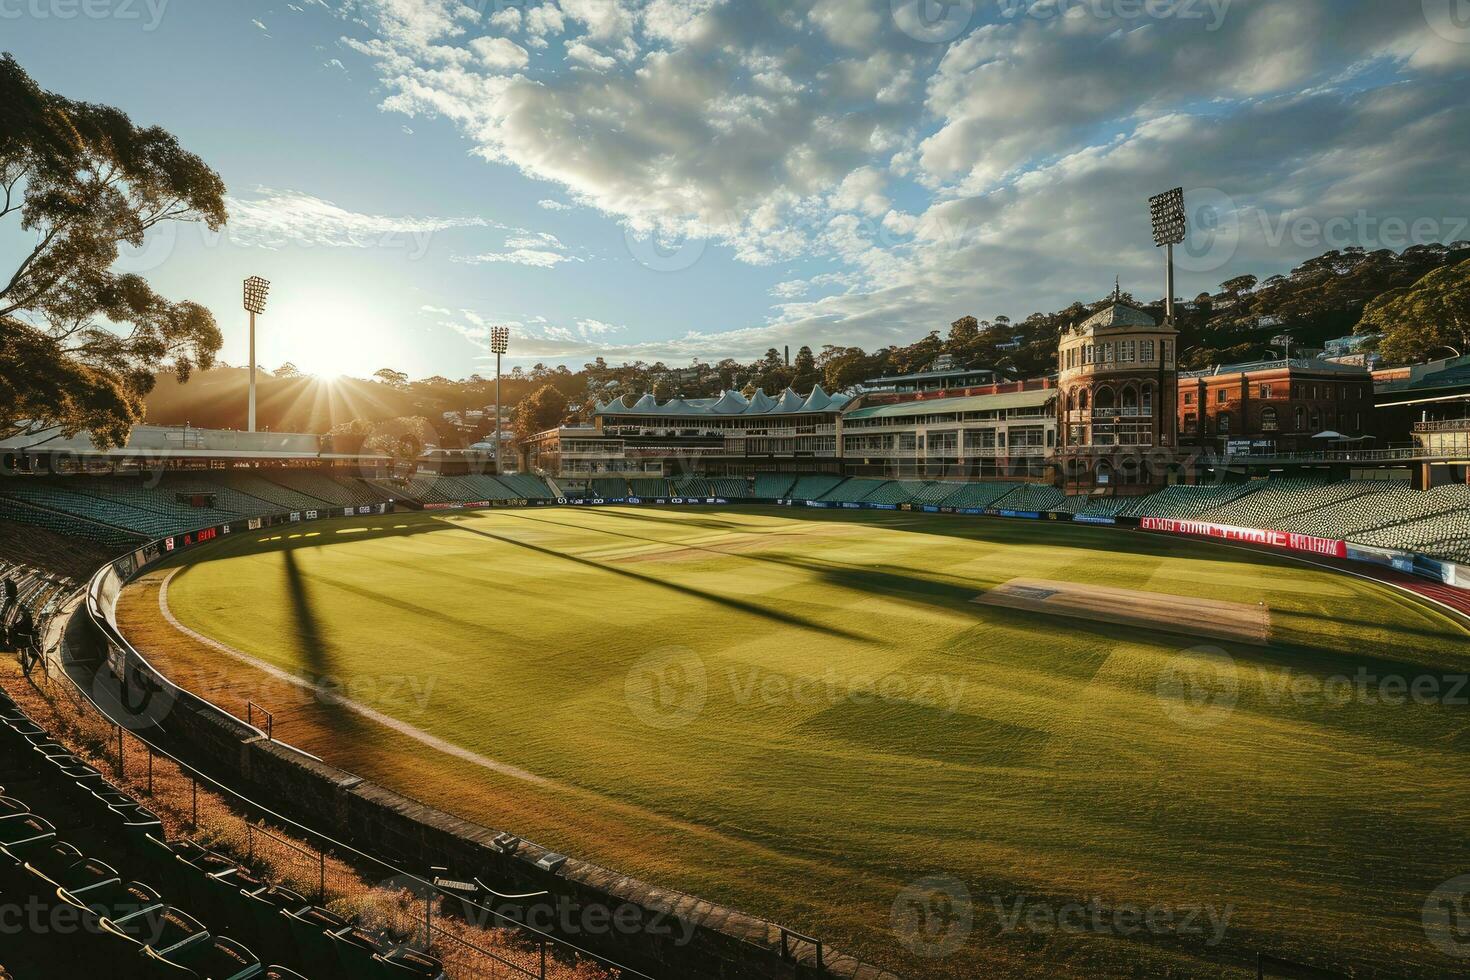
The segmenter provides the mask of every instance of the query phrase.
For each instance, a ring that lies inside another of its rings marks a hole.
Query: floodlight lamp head
[[[1162,247],[1181,244],[1185,240],[1187,232],[1187,215],[1184,199],[1184,189],[1180,187],[1152,197],[1149,202],[1154,239],[1158,247]]]
[[[508,342],[510,331],[508,327],[500,326],[492,326],[490,334],[490,344],[492,352],[496,354],[503,355],[508,351]]]
[[[244,280],[244,307],[246,311],[257,315],[263,314],[270,285],[269,281],[257,276],[253,276]]]

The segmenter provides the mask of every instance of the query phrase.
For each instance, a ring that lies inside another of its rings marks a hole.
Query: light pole
[[[1187,213],[1185,207],[1183,187],[1179,187],[1150,198],[1149,203],[1156,246],[1166,248],[1166,295],[1165,300],[1166,322],[1172,324],[1174,320],[1174,295],[1175,289],[1173,248],[1185,240],[1187,231]]]
[[[250,313],[249,328],[249,384],[248,407],[248,432],[256,432],[256,374],[255,319],[257,315],[263,314],[270,284],[267,280],[257,276],[253,276],[244,280],[244,309]]]
[[[501,415],[502,411],[500,382],[501,374],[501,358],[508,350],[509,327],[492,325],[490,335],[490,347],[496,358],[495,436],[494,437],[496,474],[501,473]]]

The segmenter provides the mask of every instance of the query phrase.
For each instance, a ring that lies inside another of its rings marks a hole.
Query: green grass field
[[[1467,632],[1454,621],[1382,586],[1270,556],[1111,529],[896,513],[747,509],[542,509],[436,516],[417,514],[274,530],[230,539],[174,574],[167,603],[184,626],[305,678],[332,677],[351,697],[536,781],[412,745],[346,712],[334,740],[278,721],[278,735],[415,796],[613,868],[768,916],[910,976],[1234,976],[1259,950],[1382,976],[1444,976],[1470,964],[1438,952],[1420,925],[1421,908],[1436,885],[1470,870],[1470,738],[1455,676],[1467,672]],[[1269,608],[1272,640],[1264,647],[1082,620],[976,604],[977,595],[1018,577],[1108,587]],[[1155,910],[1152,926],[1125,910],[1077,917],[1068,905],[1090,901]],[[1399,702],[1382,677],[1437,684],[1436,695]],[[951,909],[914,936],[915,910],[939,892]],[[139,644],[169,664],[167,633],[150,631]],[[159,609],[134,600],[123,623],[130,630]]]

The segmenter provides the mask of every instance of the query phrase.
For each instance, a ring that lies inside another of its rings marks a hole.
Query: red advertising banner
[[[1347,547],[1344,541],[1282,531],[1229,526],[1200,521],[1145,517],[1140,519],[1140,527],[1145,530],[1185,535],[1195,535],[1262,545],[1289,550],[1341,558],[1347,558]]]

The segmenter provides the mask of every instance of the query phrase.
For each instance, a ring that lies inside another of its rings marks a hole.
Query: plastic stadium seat
[[[270,965],[265,967],[260,976],[262,980],[308,980],[304,976],[283,966],[277,965]]]
[[[56,838],[54,826],[46,819],[30,813],[8,817],[0,821],[0,849],[8,853],[13,846],[26,845],[42,840]]]
[[[335,951],[338,975],[346,977],[371,977],[376,973],[380,956],[385,950],[373,935],[357,927],[349,926],[340,930],[327,933]]]
[[[161,950],[150,947],[145,948],[145,954],[155,967],[160,967],[164,976],[169,975],[168,968],[176,968],[180,977],[199,977],[211,980],[245,980],[259,976],[264,970],[257,957],[242,945],[226,937],[206,934],[204,937],[184,942],[172,948]]]
[[[443,980],[446,976],[442,964],[437,958],[407,947],[402,947],[381,955],[377,959],[377,976],[385,980]]]
[[[48,840],[30,846],[18,845],[6,851],[10,857],[21,861],[24,871],[41,886],[52,892],[67,885],[72,879],[67,872],[86,859],[77,848],[70,844],[59,840]]]
[[[337,975],[338,963],[335,945],[328,933],[348,929],[348,924],[343,918],[315,905],[299,910],[283,910],[282,914],[285,919],[300,962],[309,976],[329,977]]]
[[[300,913],[311,905],[302,895],[278,885],[272,885],[241,893],[241,902],[245,909],[245,918],[249,924],[239,932],[255,936],[257,948],[266,948],[261,939],[267,937],[274,942],[286,928],[283,912]]]
[[[126,911],[120,911],[127,907],[119,903],[117,915],[102,915],[99,925],[105,934],[121,939],[132,946],[134,954],[146,947],[162,951],[180,949],[184,944],[207,939],[209,933],[199,922],[178,908],[166,905],[146,905],[146,892],[141,891],[132,897],[133,907]]]

